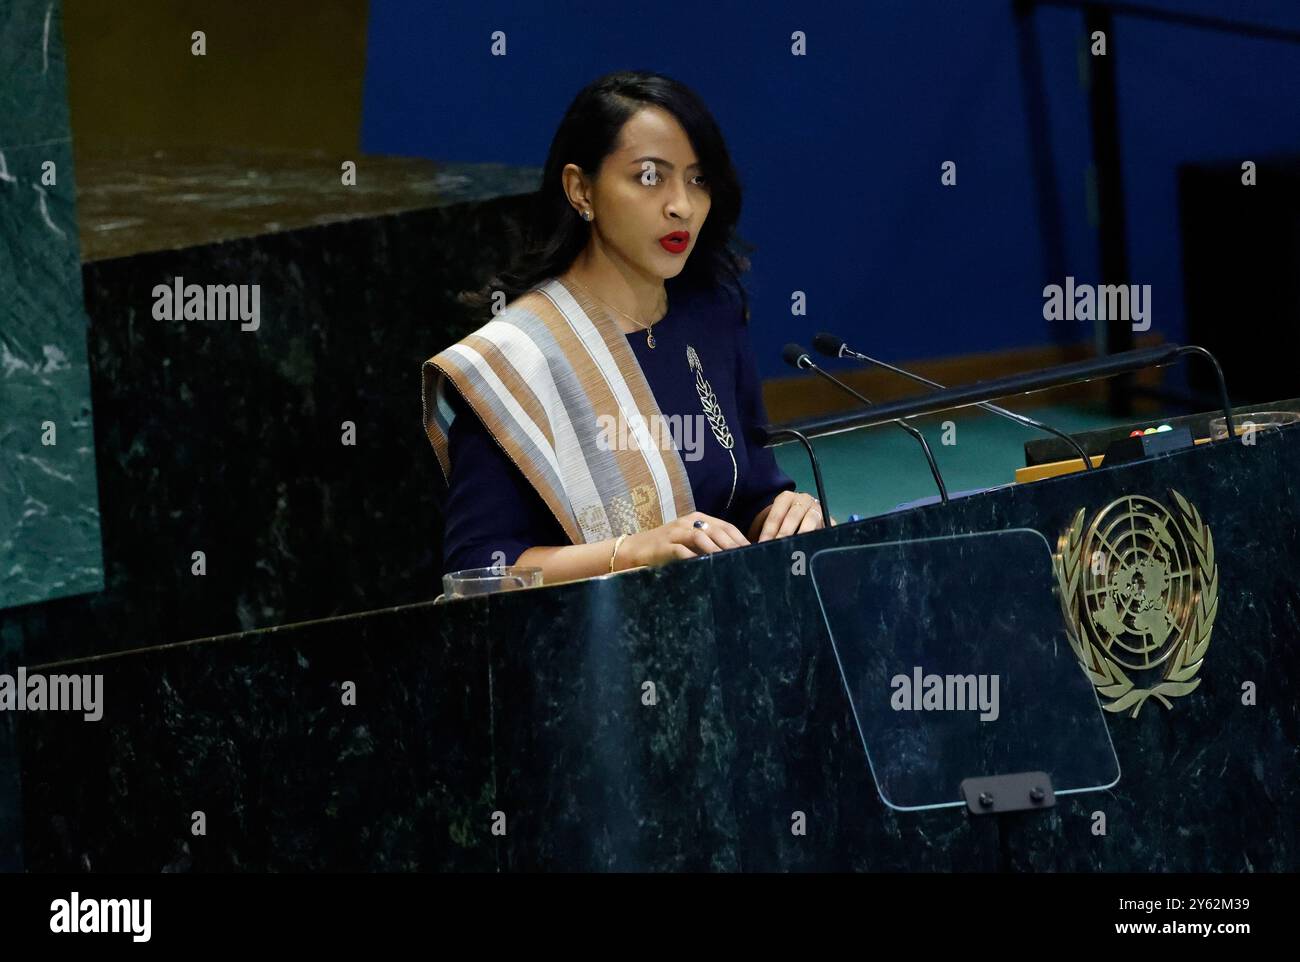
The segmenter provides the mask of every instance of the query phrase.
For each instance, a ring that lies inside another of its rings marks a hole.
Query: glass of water
[[[443,575],[444,594],[440,597],[447,600],[540,586],[543,584],[543,570],[539,567],[511,565],[464,569]]]
[[[1272,430],[1300,422],[1300,414],[1284,411],[1258,411],[1233,413],[1234,434],[1240,436],[1251,430],[1256,431]],[[1210,420],[1209,424],[1212,440],[1221,440],[1227,437],[1226,418],[1221,416]]]

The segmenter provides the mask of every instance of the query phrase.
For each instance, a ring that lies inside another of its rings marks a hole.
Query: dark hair
[[[521,237],[509,266],[491,278],[480,291],[461,293],[459,300],[477,310],[489,306],[495,291],[502,291],[509,303],[540,282],[564,272],[587,245],[592,227],[573,210],[563,186],[562,172],[566,164],[575,163],[589,176],[595,176],[605,158],[615,150],[621,130],[630,117],[647,106],[660,107],[675,117],[691,141],[709,185],[710,211],[684,269],[672,282],[707,290],[724,288],[739,298],[743,316],[748,317],[748,299],[739,276],[751,266],[745,253],[753,249],[734,235],[741,209],[742,189],[721,132],[707,107],[691,89],[677,80],[649,71],[622,71],[601,77],[582,90],[571,103],[551,143],[539,189],[531,198]]]

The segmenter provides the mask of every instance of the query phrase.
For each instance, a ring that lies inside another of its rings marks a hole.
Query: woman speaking
[[[423,364],[422,383],[425,428],[446,482],[443,571],[514,564],[540,567],[547,584],[700,555],[823,527],[821,506],[779,469],[770,450],[752,441],[754,426],[767,422],[747,326],[748,300],[739,278],[748,263],[730,249],[741,208],[741,188],[716,121],[691,89],[667,77],[648,72],[619,72],[593,82],[574,99],[552,142],[531,221],[531,235],[513,264],[467,300],[494,313],[491,321]]]

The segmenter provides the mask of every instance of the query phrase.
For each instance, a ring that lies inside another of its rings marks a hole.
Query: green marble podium
[[[1300,794],[1295,765],[1300,735],[1300,523],[1300,427],[1258,436],[1254,445],[1212,444],[1162,457],[1005,488],[665,566],[480,598],[412,605],[62,664],[56,670],[103,673],[103,720],[47,712],[17,715],[26,868],[31,871],[427,870],[734,871],[1293,871],[1300,867]],[[1051,810],[977,816],[960,807],[902,813],[883,804],[872,779],[811,581],[794,562],[824,549],[1029,528],[1056,545],[1082,507],[1092,513],[1123,496],[1169,499],[1171,488],[1196,505],[1217,546],[1218,610],[1198,689],[1172,704],[1104,715],[1122,776],[1108,791],[1059,797]],[[190,828],[198,810],[206,817],[205,835]]]
[[[103,577],[91,409],[86,316],[83,306],[75,190],[59,3],[33,0],[9,0],[0,19],[0,220],[0,323],[5,345],[0,378],[0,408],[5,420],[0,436],[0,531],[5,532],[0,557],[0,609],[103,589]]]
[[[85,312],[83,305],[60,3],[43,0],[7,0],[0,16],[0,250],[0,467],[0,610],[103,589],[104,581],[93,439]],[[10,722],[0,716],[0,870],[20,865],[17,770]],[[21,656],[21,639],[0,630],[0,667]]]

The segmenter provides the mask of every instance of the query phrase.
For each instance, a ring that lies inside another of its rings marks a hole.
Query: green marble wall
[[[0,227],[0,609],[102,590],[103,574],[87,347],[87,323],[83,302],[61,13],[58,0],[0,0]],[[0,651],[15,644],[15,639],[0,639]]]

